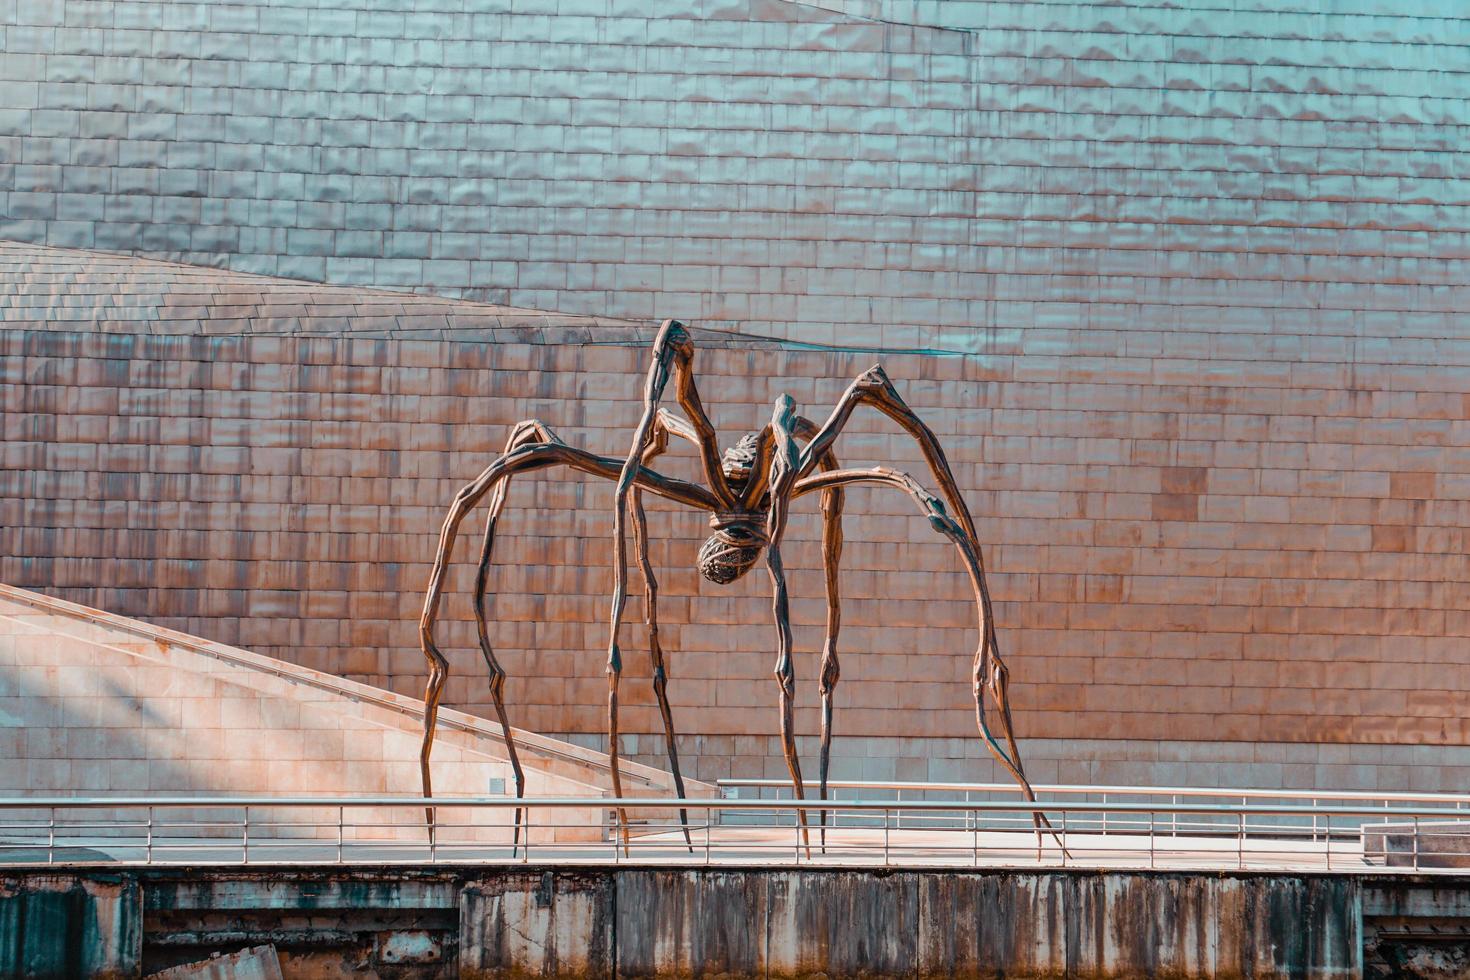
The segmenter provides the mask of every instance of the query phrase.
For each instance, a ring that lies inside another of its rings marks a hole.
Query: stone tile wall
[[[1456,789],[1467,774],[1466,545],[1470,458],[1465,418],[1470,343],[1460,340],[1212,346],[1177,332],[1132,355],[1014,353],[985,357],[884,356],[899,390],[941,435],[981,528],[1022,735],[1034,741],[1038,778],[1271,782]],[[410,694],[423,690],[415,627],[439,526],[453,492],[495,456],[514,421],[539,416],[575,444],[618,456],[638,415],[646,348],[547,331],[519,343],[336,336],[158,336],[59,329],[44,311],[66,300],[66,290],[17,275],[7,303],[43,313],[0,334],[4,449],[0,487],[0,578]],[[858,490],[847,508],[838,772],[890,778],[985,776],[966,680],[973,644],[967,588],[947,549],[900,497]],[[495,639],[509,669],[514,724],[598,744],[604,721],[610,487],[560,475],[528,479],[513,490],[494,579]],[[650,505],[675,708],[691,770],[705,776],[779,774],[768,596],[758,573],[723,590],[699,579],[691,562],[707,530],[701,516]],[[763,422],[781,390],[819,417],[874,355],[790,349],[728,337],[697,356],[704,397],[727,443]],[[814,508],[800,507],[789,538],[801,697],[796,721],[808,747],[818,728],[813,680],[824,611]],[[485,713],[489,704],[468,599],[478,518],[471,518],[450,583],[442,635],[454,665],[447,703]],[[629,752],[662,765],[636,596],[626,634]],[[887,420],[860,414],[837,447],[845,462],[922,467],[916,448]],[[693,477],[694,459],[676,444],[666,468]],[[1069,335],[1080,349],[1098,334],[1080,329]]]
[[[390,796],[418,794],[421,705],[290,664],[0,585],[0,793],[51,796]],[[513,776],[498,729],[453,712],[443,718],[433,754],[434,789],[439,797],[513,794]],[[606,757],[521,731],[518,743],[530,797],[601,796],[610,788]],[[366,808],[346,813],[352,837],[422,839],[421,812]],[[510,842],[511,811],[445,808],[444,823],[464,824],[446,834]],[[535,836],[544,839],[585,839],[601,815],[580,811],[532,814]],[[665,775],[631,764],[622,775],[630,796],[665,795],[671,790]],[[335,825],[336,814],[298,810],[296,819]],[[267,811],[264,822],[293,820],[287,811]],[[692,782],[691,795],[708,795],[712,788]],[[169,821],[210,818],[175,814],[161,815]]]

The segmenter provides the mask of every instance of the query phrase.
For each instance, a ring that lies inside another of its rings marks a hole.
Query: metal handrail
[[[694,798],[654,797],[645,798],[581,797],[439,797],[383,796],[323,797],[215,796],[187,797],[0,797],[0,810],[37,809],[152,809],[277,807],[296,808],[382,808],[386,807],[439,808],[593,808],[656,809],[788,811],[850,810],[883,812],[898,809],[958,813],[969,812],[1040,813],[1062,812],[1140,814],[1172,813],[1221,815],[1342,816],[1402,817],[1443,817],[1457,812],[1443,807],[1419,807],[1217,804],[1147,802],[1143,803],[1068,801],[915,800],[911,801],[878,800]]]
[[[1426,850],[1419,839],[1420,819],[1456,822],[1470,830],[1470,812],[1459,807],[1373,803],[1335,805],[1258,801],[1234,792],[1232,802],[1191,802],[1168,790],[1169,798],[1142,802],[1097,801],[822,799],[613,797],[230,796],[0,796],[0,866],[71,863],[351,863],[530,862],[533,849],[541,861],[646,862],[681,865],[698,862],[695,840],[703,845],[703,861],[874,863],[890,866],[939,862],[979,867],[985,854],[990,860],[1041,866],[1158,867],[1161,856],[1181,867],[1323,867],[1340,871],[1381,859],[1377,872],[1447,870],[1460,857]],[[526,815],[516,848],[503,838],[511,808]],[[1032,814],[1050,815],[1049,836],[1033,836]],[[489,824],[453,810],[500,813]],[[619,823],[619,812],[644,813],[631,827]],[[688,824],[669,815],[682,808],[694,818]],[[438,815],[427,827],[422,817],[426,806]],[[1409,825],[1414,835],[1411,849],[1401,839]],[[1382,839],[1367,851],[1370,832]],[[813,819],[813,811],[830,815],[830,821]]]
[[[1118,785],[1050,784],[1033,783],[1034,792],[1073,795],[1101,795],[1231,797],[1266,799],[1316,799],[1414,802],[1427,801],[1470,805],[1470,794],[1462,794],[1392,791],[1309,790],[1213,787],[1147,787]],[[1016,783],[941,782],[858,780],[831,780],[827,782],[828,789],[855,789],[961,793],[967,792],[1022,793]],[[723,778],[714,781],[722,789],[756,788],[791,789],[791,780],[772,778]],[[820,786],[816,782],[804,781],[804,789],[814,793]]]

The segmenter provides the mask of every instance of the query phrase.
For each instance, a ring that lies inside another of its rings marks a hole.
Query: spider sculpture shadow
[[[795,684],[787,589],[780,551],[791,500],[820,491],[827,608],[826,635],[820,666],[821,724],[819,799],[826,800],[834,694],[840,674],[837,644],[840,622],[838,583],[844,487],[861,483],[885,485],[909,494],[934,529],[955,544],[973,586],[979,637],[972,678],[978,729],[989,751],[1015,779],[1029,802],[1036,803],[1013,736],[1007,670],[997,651],[992,607],[974,523],[935,435],[902,400],[879,365],[856,377],[822,426],[797,415],[789,395],[777,398],[771,422],[722,454],[696,388],[692,366],[694,346],[684,325],[669,319],[659,330],[645,387],[643,412],[626,460],[596,455],[567,445],[540,421],[526,420],[514,427],[502,455],[457,493],[443,525],[420,624],[420,642],[429,667],[420,764],[424,797],[431,797],[430,754],[448,665],[433,636],[452,548],[462,521],[483,498],[491,496],[473,595],[478,637],[519,798],[525,784],[503,698],[505,675],[488,638],[485,593],[497,526],[512,476],[563,465],[616,482],[614,520],[614,586],[608,654],[608,751],[614,796],[622,798],[618,751],[618,696],[622,662],[618,641],[627,597],[627,524],[630,517],[645,593],[653,687],[663,722],[671,771],[680,799],[684,797],[657,618],[657,583],[649,558],[644,491],[707,512],[713,532],[697,556],[700,573],[711,582],[728,585],[751,569],[763,553],[772,586],[782,746],[796,798],[805,798],[793,727]],[[842,469],[831,447],[856,409],[866,404],[891,418],[916,439],[945,500],[937,499],[909,475],[887,467]],[[671,435],[689,440],[697,448],[706,486],[662,475],[650,466],[666,449]],[[1004,746],[992,733],[986,717],[986,695],[995,701]],[[683,418],[659,406],[670,377]],[[1031,811],[1037,834],[1050,825],[1038,810]],[[810,846],[805,811],[798,811],[801,838]],[[515,811],[515,841],[518,848],[521,812]],[[628,822],[620,813],[625,847]],[[688,816],[680,811],[688,842]],[[433,808],[425,816],[433,829]]]

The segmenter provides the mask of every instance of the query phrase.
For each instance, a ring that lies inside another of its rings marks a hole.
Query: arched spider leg
[[[422,786],[426,799],[432,797],[430,759],[439,708],[449,663],[434,642],[433,631],[437,618],[452,550],[459,528],[467,514],[483,497],[512,474],[562,465],[608,479],[619,479],[624,467],[620,460],[599,456],[556,442],[539,442],[520,446],[498,458],[475,479],[456,494],[442,528],[419,627],[421,647],[430,668],[425,694],[424,735],[420,756]],[[633,482],[648,491],[703,511],[711,510],[719,504],[715,497],[702,487],[637,466],[632,475]],[[426,820],[432,832],[435,811],[426,806]]]
[[[958,521],[946,512],[944,505],[907,474],[883,466],[866,470],[836,470],[804,478],[797,483],[793,491],[795,497],[818,490],[862,482],[887,484],[908,493],[925,513],[931,525],[954,543],[964,562],[975,592],[979,638],[974,662],[973,689],[978,727],[988,749],[1019,784],[1028,802],[1036,804],[1035,794],[1021,767],[1012,735],[1007,693],[1008,672],[993,649],[993,641],[986,641],[993,633],[990,608],[982,599],[983,571],[978,553]],[[991,732],[986,720],[984,698],[988,691],[1001,709],[1003,732],[1010,749],[1009,755]],[[1051,833],[1065,853],[1065,847],[1043,813],[1033,809],[1032,814],[1040,848],[1044,828]]]
[[[799,454],[794,437],[795,415],[792,399],[784,394],[777,399],[770,428],[773,436],[773,449],[770,465],[770,482],[766,558],[773,589],[773,612],[777,630],[777,660],[774,672],[780,692],[781,732],[783,750],[791,777],[795,799],[804,799],[804,786],[795,745],[794,726],[795,670],[792,654],[793,640],[789,617],[789,602],[780,549],[789,512],[789,503],[796,483]],[[810,839],[805,810],[797,809],[798,839],[810,858]]]
[[[844,490],[839,486],[823,489],[820,504],[822,515],[822,546],[827,607],[825,637],[819,671],[819,691],[821,698],[821,739],[819,761],[819,799],[828,799],[828,782],[835,690],[840,677],[840,666],[837,653],[837,641],[841,623],[839,583],[839,566],[844,539],[841,522],[844,504]],[[794,429],[796,437],[810,441],[818,431],[814,423],[803,417],[797,417]],[[835,455],[829,448],[819,459],[819,467],[824,471],[837,470],[839,465]],[[827,811],[821,810],[819,814],[821,847],[825,852]]]
[[[990,669],[990,662],[1000,663],[994,623],[993,605],[984,573],[983,554],[972,517],[938,441],[932,431],[907,405],[889,380],[881,365],[875,365],[852,382],[819,432],[803,451],[800,472],[802,477],[808,476],[820,458],[820,454],[829,448],[858,406],[866,403],[882,412],[896,422],[917,441],[953,517],[968,540],[980,571],[979,601],[984,610],[986,626],[985,642],[986,672],[1005,676],[1004,667],[998,673]],[[1009,747],[1014,768],[1024,781],[1024,770],[1006,709],[1003,713],[1004,736]],[[997,691],[1005,685],[999,681]]]
[[[667,752],[677,795],[681,799],[687,797],[678,759],[674,724],[667,694],[667,675],[659,631],[657,612],[658,585],[649,556],[647,521],[642,501],[643,491],[635,483],[630,492],[630,512],[634,529],[635,549],[645,588],[645,620],[648,628],[652,682],[665,730]],[[671,432],[697,443],[698,436],[685,420],[659,408],[650,440],[642,455],[642,464],[647,466],[667,449],[669,436]],[[693,847],[688,824],[687,810],[680,808],[679,815],[687,846],[692,854]]]
[[[525,797],[525,779],[516,748],[503,697],[506,674],[498,662],[489,638],[485,605],[487,586],[497,525],[507,499],[511,478],[507,476],[496,484],[491,494],[480,558],[473,589],[473,604],[480,648],[487,667],[489,685],[513,772],[517,799]],[[509,454],[521,446],[537,443],[563,443],[542,421],[531,419],[518,423],[512,430],[502,454]],[[513,856],[517,853],[523,811],[519,807],[514,811]]]
[[[644,452],[653,436],[658,406],[671,375],[675,379],[676,397],[696,435],[696,441],[709,487],[710,511],[729,510],[736,501],[722,470],[714,429],[704,412],[692,374],[693,344],[687,329],[675,319],[664,322],[654,343],[652,360],[645,384],[643,413],[617,481],[614,503],[614,590],[611,604],[607,672],[609,680],[608,709],[608,748],[614,796],[622,797],[619,767],[618,725],[618,688],[622,667],[618,640],[627,598],[627,551],[625,517],[629,508],[629,495]],[[626,813],[618,811],[625,851],[628,843]]]
[[[971,541],[977,541],[975,525],[937,438],[929,428],[907,405],[889,380],[881,365],[875,365],[852,382],[820,429],[802,451],[799,478],[809,476],[823,453],[829,449],[857,407],[864,404],[871,405],[895,421],[917,441],[951,512]]]

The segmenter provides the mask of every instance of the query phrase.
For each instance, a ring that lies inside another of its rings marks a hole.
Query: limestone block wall
[[[1044,357],[1068,345],[1073,328],[1113,355],[1154,352],[1160,331],[1175,345],[1367,345],[1452,335],[1467,308],[1466,130],[1470,89],[1470,10],[1456,3],[1185,0],[1171,5],[999,0],[675,0],[652,7],[641,0],[349,0],[324,8],[313,0],[32,0],[0,9],[0,237],[148,254],[293,277],[434,291],[551,310],[642,317],[670,314],[805,341],[1002,354],[1019,344]]]
[[[43,796],[411,796],[420,793],[419,759],[421,705],[301,667],[0,585],[0,794]],[[513,794],[512,772],[497,728],[453,714],[443,719],[433,758],[434,792],[443,798]],[[530,796],[599,796],[609,784],[605,757],[520,731],[520,750]],[[418,811],[367,809],[346,812],[349,839],[423,836]],[[447,839],[510,840],[511,810],[444,808]],[[584,838],[600,824],[597,813],[532,814],[534,836],[544,840]],[[635,764],[623,776],[633,793],[665,795],[670,781]],[[336,811],[263,811],[264,822],[297,820],[336,825]],[[163,820],[191,819],[174,813]]]
[[[883,355],[889,375],[942,439],[981,529],[1021,733],[1037,780],[1456,789],[1470,776],[1465,535],[1470,468],[1465,412],[1470,345],[1463,339],[1213,345],[1182,333],[1156,334],[1151,348],[1110,355],[1080,328],[1065,351],[972,357]],[[501,339],[475,332],[432,340],[333,335],[304,309],[288,336],[267,333],[256,310],[241,314],[260,334],[195,335],[98,292],[90,322],[62,317],[85,292],[88,255],[24,248],[28,272],[7,278],[11,328],[0,333],[4,452],[0,478],[0,578],[405,693],[421,693],[425,671],[415,628],[440,524],[452,495],[496,454],[514,421],[539,416],[573,444],[620,456],[636,420],[651,326],[569,334],[552,326]],[[898,495],[855,491],[846,518],[838,773],[887,778],[972,778],[991,775],[973,730],[968,674],[974,645],[967,586],[948,549]],[[599,746],[603,730],[611,488],[603,482],[540,474],[513,488],[493,580],[494,639],[508,670],[513,724]],[[698,578],[692,559],[708,530],[701,516],[650,503],[673,699],[689,771],[705,778],[781,774],[767,584],[758,573],[722,590]],[[874,356],[704,335],[697,363],[705,400],[726,443],[762,423],[782,390],[818,418]],[[824,609],[814,508],[800,507],[789,535],[800,691],[797,724],[808,760],[818,728],[814,679]],[[468,599],[479,520],[471,517],[450,581],[441,635],[453,665],[446,703],[486,714],[490,707]],[[625,637],[628,752],[664,766],[636,594]],[[859,414],[837,447],[845,462],[923,470],[917,449],[886,419]],[[214,272],[223,298],[267,281]],[[675,444],[666,468],[693,478],[694,458]],[[140,261],[114,290],[171,268]]]

